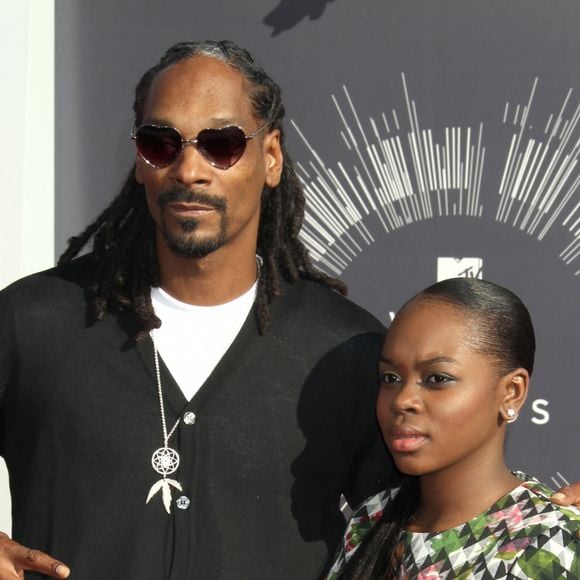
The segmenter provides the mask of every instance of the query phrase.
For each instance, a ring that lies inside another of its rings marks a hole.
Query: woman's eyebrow
[[[419,367],[427,366],[432,364],[443,363],[457,363],[458,361],[452,357],[444,356],[438,356],[427,359],[418,362],[417,365]],[[381,355],[378,361],[387,364],[393,365],[395,364],[392,360],[385,356]]]

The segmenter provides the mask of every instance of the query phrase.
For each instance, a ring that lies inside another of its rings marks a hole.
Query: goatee
[[[227,222],[227,203],[223,198],[202,192],[178,189],[162,192],[158,198],[158,204],[160,208],[161,223],[159,228],[168,247],[173,253],[182,258],[195,259],[204,257],[220,248],[226,240]],[[180,232],[171,231],[167,224],[165,209],[168,203],[195,203],[215,209],[220,215],[219,231],[211,237],[201,237],[195,233],[200,221],[194,218],[186,218],[179,221]]]

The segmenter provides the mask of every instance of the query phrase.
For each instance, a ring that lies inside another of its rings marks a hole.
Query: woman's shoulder
[[[366,499],[353,513],[348,523],[344,537],[344,549],[347,560],[359,546],[368,532],[382,517],[385,507],[394,496],[393,490],[384,490]]]
[[[384,490],[366,499],[353,513],[348,523],[345,538],[350,534],[352,538],[358,540],[358,544],[362,540],[362,536],[359,540],[358,536],[367,532],[381,517],[387,504],[394,498],[398,491],[398,488]]]
[[[385,490],[368,498],[354,511],[349,520],[347,526],[344,536],[333,565],[327,577],[327,580],[334,580],[340,578],[342,570],[361,544],[368,533],[381,518],[387,505],[395,496],[398,492],[398,488]]]
[[[522,481],[520,485],[513,490],[503,499],[505,503],[516,505],[521,514],[521,520],[522,526],[529,524],[529,520],[538,523],[543,521],[569,523],[571,528],[575,532],[580,530],[580,509],[573,506],[561,506],[552,502],[550,498],[555,493],[552,489],[535,478],[521,473],[515,473]]]
[[[509,542],[500,549],[505,559],[510,547],[519,546],[509,573],[515,578],[580,578],[580,510],[572,506],[560,506],[549,501],[554,491],[544,484],[533,478],[527,477],[523,482],[499,502],[504,520],[509,532]]]

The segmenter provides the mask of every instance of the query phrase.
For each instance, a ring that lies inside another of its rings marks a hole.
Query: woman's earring
[[[518,417],[518,415],[514,409],[513,408],[509,408],[506,413],[508,418],[507,421],[508,423],[512,423],[516,421]]]

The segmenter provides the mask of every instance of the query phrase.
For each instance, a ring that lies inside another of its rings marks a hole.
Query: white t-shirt
[[[257,286],[257,281],[246,293],[227,303],[215,306],[197,306],[178,301],[160,288],[152,288],[151,297],[154,310],[162,323],[161,328],[153,330],[151,334],[160,355],[188,401],[190,400],[204,383],[230,346],[239,332],[253,305]]]

